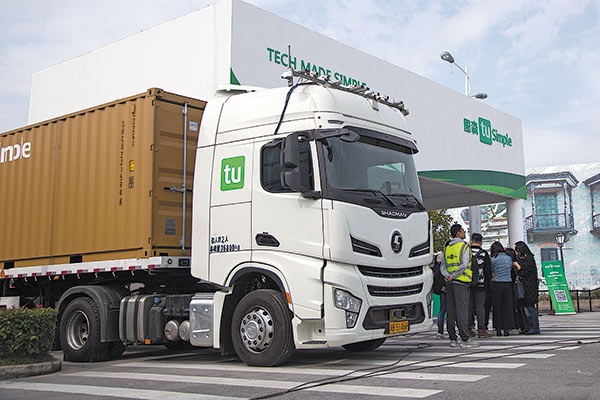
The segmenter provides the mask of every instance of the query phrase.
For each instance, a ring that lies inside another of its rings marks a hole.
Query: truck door
[[[322,199],[305,198],[302,194],[283,187],[280,177],[282,170],[280,159],[282,140],[256,140],[254,147],[254,173],[252,208],[252,261],[258,264],[268,264],[280,270],[290,289],[294,312],[299,318],[321,318],[322,290],[321,271],[323,267],[323,230]],[[317,189],[318,179],[313,172],[317,166],[313,143],[302,140],[299,144],[300,154],[300,168],[304,169],[304,184]]]
[[[280,178],[282,170],[280,159],[282,139],[267,141],[255,141],[255,179],[253,196],[252,225],[252,250],[273,250],[323,259],[323,239],[321,199],[306,198],[301,194],[283,186]],[[299,143],[301,158],[300,168],[305,172],[306,185],[314,189],[314,172],[311,144],[306,140]]]

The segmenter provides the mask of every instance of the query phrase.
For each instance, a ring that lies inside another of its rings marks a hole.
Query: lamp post
[[[560,252],[560,258],[564,271],[564,265],[563,248],[565,240],[565,235],[560,232],[556,234],[555,240],[557,245],[558,245]]]
[[[456,63],[454,58],[449,52],[445,51],[441,54],[441,59],[453,65],[459,69],[465,76],[465,96],[473,97],[479,99],[485,99],[489,96],[485,93],[478,93],[471,96],[471,84],[470,79],[468,73],[468,67],[466,64],[464,69]]]
[[[468,73],[468,67],[466,64],[464,69],[456,63],[454,58],[449,52],[445,51],[440,54],[441,59],[453,65],[459,69],[465,76],[465,96],[472,97],[479,99],[485,99],[489,96],[485,93],[478,93],[471,96],[471,84],[470,79]],[[479,205],[474,206],[469,206],[469,224],[470,236],[474,233],[481,233],[481,210]]]

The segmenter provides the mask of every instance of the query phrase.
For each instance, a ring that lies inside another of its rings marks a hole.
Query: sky
[[[484,92],[488,94],[486,104],[522,119],[526,168],[600,161],[600,0],[465,0],[437,1],[329,0],[325,1],[249,0],[247,2],[346,44],[402,67],[462,93],[464,89],[464,75],[459,69],[441,60],[440,53],[450,51],[459,66],[468,68],[473,93]],[[204,7],[215,2],[203,0],[54,0],[0,1],[0,133],[26,125],[32,73],[75,57],[161,23]]]

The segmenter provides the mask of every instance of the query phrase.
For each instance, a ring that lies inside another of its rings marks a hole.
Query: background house
[[[526,169],[526,179],[527,197],[523,209],[524,221],[523,226],[525,240],[535,255],[541,277],[541,261],[560,260],[560,253],[555,241],[556,235],[560,232],[566,236],[563,252],[566,276],[570,287],[574,289],[592,289],[600,287],[600,163],[577,164]],[[504,245],[508,245],[506,211],[503,203],[481,205],[481,223],[484,240],[484,248],[488,248],[496,239]],[[451,214],[460,224],[469,225],[468,208],[450,209]],[[542,283],[541,289],[546,289]]]
[[[527,199],[524,206],[525,225],[527,242],[534,253],[538,262],[557,260],[561,257],[555,241],[556,234],[560,232],[566,236],[565,244],[563,248],[565,270],[569,286],[578,289],[591,289],[600,287],[600,163],[580,164],[528,169],[526,178],[527,192]]]

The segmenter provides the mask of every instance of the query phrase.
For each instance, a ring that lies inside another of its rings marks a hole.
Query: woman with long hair
[[[517,256],[516,252],[513,248],[505,247],[505,253],[511,258],[513,262],[513,269],[511,272],[511,277],[513,284],[513,315],[515,326],[513,327],[519,329],[520,333],[524,333],[526,329],[524,322],[524,316],[523,303],[522,299],[518,299],[515,295],[515,285],[517,281],[521,279],[519,272],[521,269]]]
[[[507,255],[504,248],[500,242],[497,241],[492,244],[490,251],[491,261],[493,274],[492,281],[493,321],[497,336],[505,335],[503,336],[509,336],[509,330],[514,327],[513,310],[513,284],[511,276],[511,272],[513,268],[513,261],[509,255]]]
[[[515,243],[515,248],[517,255],[517,260],[521,266],[519,273],[522,281],[525,294],[523,301],[523,305],[525,329],[524,334],[540,334],[538,312],[535,306],[538,301],[538,281],[537,268],[535,259],[528,246],[522,241]]]

